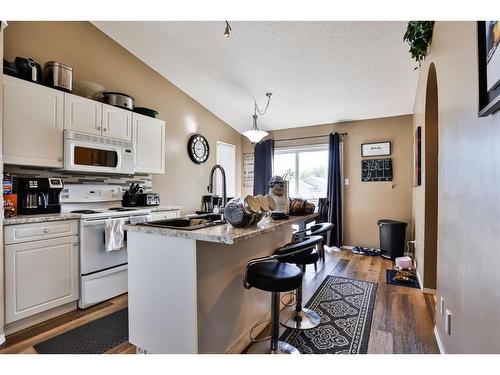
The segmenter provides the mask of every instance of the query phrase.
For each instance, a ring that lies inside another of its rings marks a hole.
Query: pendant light
[[[243,132],[243,135],[247,137],[252,143],[257,143],[262,140],[262,139],[268,135],[268,132],[261,130],[258,129],[257,124],[257,116],[255,113],[253,116],[253,125],[251,130],[246,130],[248,131]]]
[[[230,37],[230,32],[232,29],[229,23],[227,22],[229,21],[225,21],[226,25],[225,31],[224,34],[225,37],[228,38]]]
[[[257,122],[258,117],[257,112],[260,115],[264,115],[269,107],[270,101],[272,94],[271,92],[267,92],[266,95],[268,99],[265,109],[262,111],[258,108],[256,101],[254,101],[254,105],[253,124],[251,129],[244,132],[243,131],[243,135],[247,137],[252,143],[257,143],[261,141],[265,137],[269,134],[268,132],[258,129]]]

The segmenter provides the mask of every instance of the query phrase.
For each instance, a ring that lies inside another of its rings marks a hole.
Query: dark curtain
[[[327,239],[327,246],[335,246],[339,248],[342,246],[342,207],[341,186],[340,143],[340,137],[338,133],[329,135],[329,149],[328,170],[328,174],[327,197],[329,202],[328,209],[328,221],[335,225],[334,227],[330,232]]]
[[[267,194],[269,189],[268,184],[272,176],[273,161],[274,153],[274,140],[268,140],[259,142],[255,145],[254,154],[254,186],[253,195],[263,195]]]

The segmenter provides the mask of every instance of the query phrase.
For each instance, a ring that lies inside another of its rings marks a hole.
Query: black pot
[[[144,107],[134,107],[134,112],[147,116],[154,118],[156,118],[156,117],[159,113],[155,110]]]
[[[36,63],[33,59],[29,58],[17,57],[15,59],[15,63],[17,70],[19,78],[29,81],[37,83],[42,83],[42,70],[40,64]]]
[[[3,59],[3,72],[4,74],[16,77],[18,76],[18,73],[15,62],[8,62],[7,60]]]

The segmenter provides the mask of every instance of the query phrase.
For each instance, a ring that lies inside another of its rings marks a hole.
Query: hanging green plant
[[[410,46],[409,51],[411,55],[418,63],[418,67],[415,67],[415,71],[419,67],[427,55],[429,46],[430,46],[433,32],[434,21],[409,21],[403,40],[407,42]]]

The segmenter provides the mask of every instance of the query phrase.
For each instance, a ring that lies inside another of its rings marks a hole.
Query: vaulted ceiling
[[[417,75],[403,39],[406,22],[230,22],[232,29],[230,38],[224,38],[225,21],[177,22],[132,22],[112,21],[92,23],[231,126],[241,132],[250,128],[254,98],[262,108],[266,102],[265,91],[274,92],[268,114],[259,118],[259,127],[267,130],[381,117],[412,113]]]

